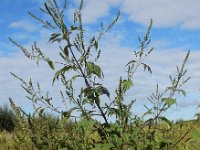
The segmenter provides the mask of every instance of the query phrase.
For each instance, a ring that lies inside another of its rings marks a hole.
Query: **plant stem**
[[[81,74],[83,77],[85,81],[86,86],[91,89],[92,88],[88,81],[86,76],[83,71],[77,59],[76,58],[76,57],[73,52],[71,46],[70,40],[69,39],[65,39],[67,40],[67,44],[70,45],[69,48],[70,52],[72,55],[72,56],[74,59],[77,65],[79,70],[80,70]],[[109,124],[105,115],[100,105],[101,104],[99,104],[95,102],[95,103],[97,106],[103,118],[106,123],[107,126],[109,126]]]

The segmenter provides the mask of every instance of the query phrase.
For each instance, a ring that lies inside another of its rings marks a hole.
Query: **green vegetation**
[[[4,150],[9,149],[58,150],[101,150],[125,150],[129,149],[134,150],[152,150],[161,149],[165,150],[188,149],[199,149],[200,133],[200,129],[198,128],[199,122],[192,121],[188,122],[182,122],[175,124],[162,114],[167,111],[176,104],[176,99],[175,95],[180,94],[185,95],[186,93],[182,87],[191,78],[187,76],[187,69],[185,68],[190,52],[187,53],[181,66],[177,68],[177,72],[175,76],[170,76],[171,83],[166,87],[164,91],[160,90],[157,84],[155,92],[149,96],[148,100],[152,105],[145,105],[146,110],[141,116],[132,114],[131,111],[134,107],[135,100],[127,100],[125,96],[128,90],[134,88],[133,83],[134,75],[139,67],[143,67],[146,72],[152,73],[151,67],[145,63],[145,58],[149,56],[153,50],[150,46],[150,35],[152,24],[152,19],[146,34],[141,38],[139,38],[139,49],[133,52],[134,56],[133,60],[128,61],[126,67],[127,73],[127,77],[119,77],[118,87],[116,87],[115,97],[111,99],[109,90],[101,82],[104,78],[103,71],[97,62],[101,55],[101,51],[99,48],[99,43],[102,38],[113,26],[118,20],[120,13],[118,13],[116,17],[109,25],[105,26],[101,22],[101,28],[98,32],[98,36],[92,36],[88,41],[85,37],[85,31],[82,22],[81,12],[83,4],[82,0],[80,6],[74,13],[74,21],[70,23],[66,23],[64,17],[66,6],[66,0],[61,9],[55,0],[48,0],[44,3],[44,7],[39,9],[47,15],[49,20],[44,20],[36,16],[30,12],[29,14],[35,19],[41,23],[44,28],[50,29],[53,32],[49,40],[50,44],[59,44],[58,51],[62,60],[58,61],[50,58],[38,47],[36,41],[32,47],[32,52],[28,50],[10,38],[11,41],[24,52],[25,56],[32,60],[35,60],[38,65],[40,61],[46,62],[55,74],[52,83],[58,82],[65,87],[60,92],[63,104],[67,104],[67,110],[61,110],[53,105],[53,99],[47,92],[44,96],[39,83],[35,84],[31,81],[26,81],[13,73],[10,73],[21,82],[22,86],[28,94],[27,98],[31,101],[35,109],[34,114],[28,114],[15,104],[14,100],[9,98],[12,109],[14,110],[17,121],[17,125],[12,133],[2,132],[0,140],[0,145]],[[50,110],[60,116],[58,118],[46,114]],[[81,88],[74,86],[78,81],[83,83]],[[114,119],[114,122],[109,122],[110,119]]]
[[[9,132],[13,131],[17,123],[17,121],[13,111],[10,110],[7,105],[2,106],[4,107],[0,107],[0,131],[1,131],[5,130]]]
[[[35,133],[29,133],[33,135],[32,136],[27,133],[23,134],[22,129],[16,127],[14,132],[2,131],[0,134],[0,147],[3,149],[22,149],[24,150],[35,149],[86,149],[86,147],[93,149],[109,149],[112,144],[106,143],[108,144],[102,144],[102,135],[100,135],[104,133],[98,131],[99,124],[91,121],[85,120],[80,121],[76,123],[61,119],[57,120],[57,118],[48,116],[44,114],[42,118],[33,118],[37,120],[43,119],[41,124],[36,121],[32,126],[31,131]],[[181,140],[183,137],[188,140],[187,142],[183,141],[177,147],[172,149],[178,149],[195,150],[200,148],[200,122],[196,120],[189,121],[182,121],[181,123],[177,123],[173,124],[171,130],[165,130],[169,127],[164,122],[154,127],[157,129],[155,135],[155,139],[154,143],[165,137],[164,141],[176,141],[177,139]],[[120,128],[117,124],[111,124],[111,128],[106,130],[106,133],[112,134],[109,132],[115,131],[113,134],[118,135]],[[124,144],[124,149],[130,148],[130,149],[134,148],[128,144]],[[136,131],[133,130],[129,130],[130,136],[134,136]],[[37,140],[33,144],[34,139],[38,139]],[[186,133],[187,130],[190,133]],[[95,140],[95,146],[93,145]],[[109,130],[114,129],[111,131]],[[32,139],[29,138],[32,137]]]

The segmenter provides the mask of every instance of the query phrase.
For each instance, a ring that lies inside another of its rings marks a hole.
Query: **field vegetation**
[[[17,120],[16,116],[13,111],[4,106],[0,108],[5,116],[6,117],[1,117],[0,147],[4,150],[14,149],[27,150],[31,149],[35,150],[40,149],[100,149],[111,149],[111,143],[106,145],[102,143],[102,134],[97,127],[100,126],[98,122],[94,123],[93,121],[83,119],[76,122],[60,119],[50,114],[44,114],[41,116],[35,117],[31,116],[32,120],[31,133],[26,133],[24,129],[22,129],[16,121]],[[172,123],[171,128],[164,122],[161,122],[153,127],[154,131],[154,144],[158,144],[160,140],[171,142],[175,142],[179,143],[175,149],[196,150],[200,148],[200,120],[188,120],[190,121],[177,120],[176,122]],[[110,132],[114,132],[113,134],[119,135],[120,125],[112,123],[110,128],[106,130],[107,135]],[[136,136],[135,129],[138,129],[135,127],[129,127],[129,136]],[[126,143],[122,149],[134,149],[130,143]],[[152,149],[163,149],[161,148],[155,147]],[[144,131],[148,131],[148,128],[144,128]],[[26,125],[30,124],[27,119]],[[143,144],[138,138],[138,144],[140,141],[142,145]],[[13,113],[6,114],[8,111]],[[118,136],[119,142],[121,140]],[[84,147],[84,143],[86,144]]]

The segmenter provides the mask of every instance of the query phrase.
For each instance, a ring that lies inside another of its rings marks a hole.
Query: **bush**
[[[3,105],[5,106],[1,106],[0,109],[0,131],[1,131],[5,130],[10,132],[13,131],[16,125],[16,117],[14,113],[11,109],[9,109],[7,105]]]
[[[184,122],[184,120],[182,119],[177,119],[176,122],[176,124],[183,124]]]

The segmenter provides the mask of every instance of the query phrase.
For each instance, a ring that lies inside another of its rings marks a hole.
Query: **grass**
[[[175,134],[175,136],[179,137],[181,135],[182,135],[190,128],[192,128],[191,132],[187,136],[188,140],[187,144],[183,147],[176,148],[179,150],[195,150],[200,149],[200,121],[192,120],[188,121],[182,121],[173,125],[173,138]],[[3,130],[0,134],[0,145],[1,149],[6,150],[13,150],[18,149],[23,150],[36,149],[33,147],[31,147],[30,141],[26,140],[24,142],[22,147],[17,147],[16,141],[17,140],[13,137],[17,135],[13,133],[17,132],[16,131],[12,132],[10,132]],[[163,134],[161,130],[157,135],[159,139],[159,134]],[[182,142],[184,142],[183,140]],[[67,131],[68,133],[68,130]]]

